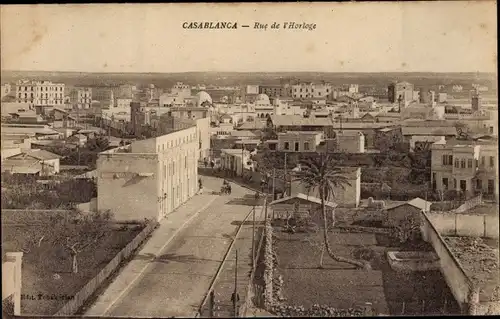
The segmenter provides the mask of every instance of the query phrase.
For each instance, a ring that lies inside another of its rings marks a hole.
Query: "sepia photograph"
[[[500,315],[497,30],[497,1],[460,1],[224,3],[0,4],[2,318],[159,318],[326,317]]]

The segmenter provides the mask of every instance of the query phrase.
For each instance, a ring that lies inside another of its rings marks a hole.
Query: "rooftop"
[[[266,123],[263,122],[258,120],[254,120],[253,122],[246,122],[237,127],[238,130],[248,130],[263,129],[267,127]]]
[[[411,127],[403,126],[402,129],[402,134],[405,135],[419,135],[432,136],[455,136],[457,135],[457,131],[455,127],[446,126],[442,127],[438,127],[412,126]]]
[[[424,211],[429,211],[432,203],[418,197],[406,202],[397,203],[386,208],[388,210],[389,210],[405,205],[410,205]]]
[[[322,134],[322,132],[316,131],[288,131],[286,132],[279,133],[276,135],[280,136],[291,135],[315,135]]]
[[[55,135],[59,134],[58,132],[50,128],[46,127],[22,127],[8,126],[2,125],[1,130],[3,135],[13,134],[17,135],[30,134],[51,135]]]
[[[485,301],[492,297],[494,291],[499,285],[499,244],[498,239],[494,240],[475,237],[457,237],[445,236],[444,240],[470,280],[481,288],[480,295],[480,301]]]
[[[294,196],[282,198],[274,201],[269,204],[272,205],[283,203],[292,199],[296,198],[312,202],[317,204],[321,204],[321,200],[320,199],[313,196],[309,196],[301,193],[299,193],[295,195]],[[334,208],[338,206],[337,204],[326,200],[325,205]]]
[[[256,133],[255,135],[253,132],[246,130],[235,130],[230,132],[231,136],[240,137],[256,137]]]
[[[47,160],[58,159],[62,157],[58,155],[45,150],[39,149],[28,149],[30,150],[25,150],[18,154],[14,156],[18,157],[20,155],[24,155],[35,158],[39,160]]]

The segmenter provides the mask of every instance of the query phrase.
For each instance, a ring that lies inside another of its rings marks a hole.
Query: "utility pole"
[[[273,196],[272,198],[274,202],[275,199],[275,176],[276,172],[275,168],[273,168],[273,172],[272,187],[272,196]]]
[[[243,177],[244,167],[244,155],[245,145],[246,144],[242,143],[242,152],[241,167],[241,177]]]
[[[237,275],[238,257],[238,250],[236,250],[235,253],[236,253],[235,268],[234,286],[234,290],[232,298],[233,305],[234,317],[238,317],[237,310],[238,312],[237,305],[238,301],[237,284]]]
[[[252,232],[252,270],[255,266],[255,214],[256,206],[254,206],[253,211],[253,215]]]
[[[285,151],[284,162],[284,192],[286,196],[288,193],[288,187],[287,170],[287,154]]]

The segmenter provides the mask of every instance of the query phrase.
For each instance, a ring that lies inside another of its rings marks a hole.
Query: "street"
[[[194,317],[212,281],[238,227],[238,221],[242,221],[252,209],[254,193],[232,183],[232,195],[217,196],[210,205],[202,211],[186,226],[156,255],[139,253],[133,260],[148,260],[150,265],[141,271],[138,279],[132,281],[115,299],[111,298],[101,315],[116,316],[189,316]],[[218,191],[222,184],[222,179],[202,176],[203,184],[206,194],[211,190]],[[96,314],[91,308],[87,315]]]

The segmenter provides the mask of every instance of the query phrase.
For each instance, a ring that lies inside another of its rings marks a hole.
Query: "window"
[[[307,150],[305,151],[309,150],[309,144],[310,143],[306,142],[304,144],[304,150]]]
[[[494,167],[494,157],[492,156],[489,157],[489,163],[490,161],[489,165],[490,163],[490,167]]]
[[[297,142],[296,141],[294,146],[296,146],[294,148],[297,153],[299,150],[299,143]]]
[[[442,155],[442,165],[453,165],[453,156],[451,155]]]
[[[468,159],[467,163],[467,167],[470,168],[472,168],[473,162],[473,160],[472,159]]]
[[[454,164],[455,168],[459,168],[459,159],[455,159],[455,166]]]
[[[466,160],[464,159],[463,158],[460,162],[460,167],[462,168],[466,168]]]
[[[289,142],[285,142],[284,144],[284,148],[285,150],[289,150]]]
[[[477,179],[476,182],[476,188],[477,190],[481,190],[482,188],[482,181],[479,179]]]

